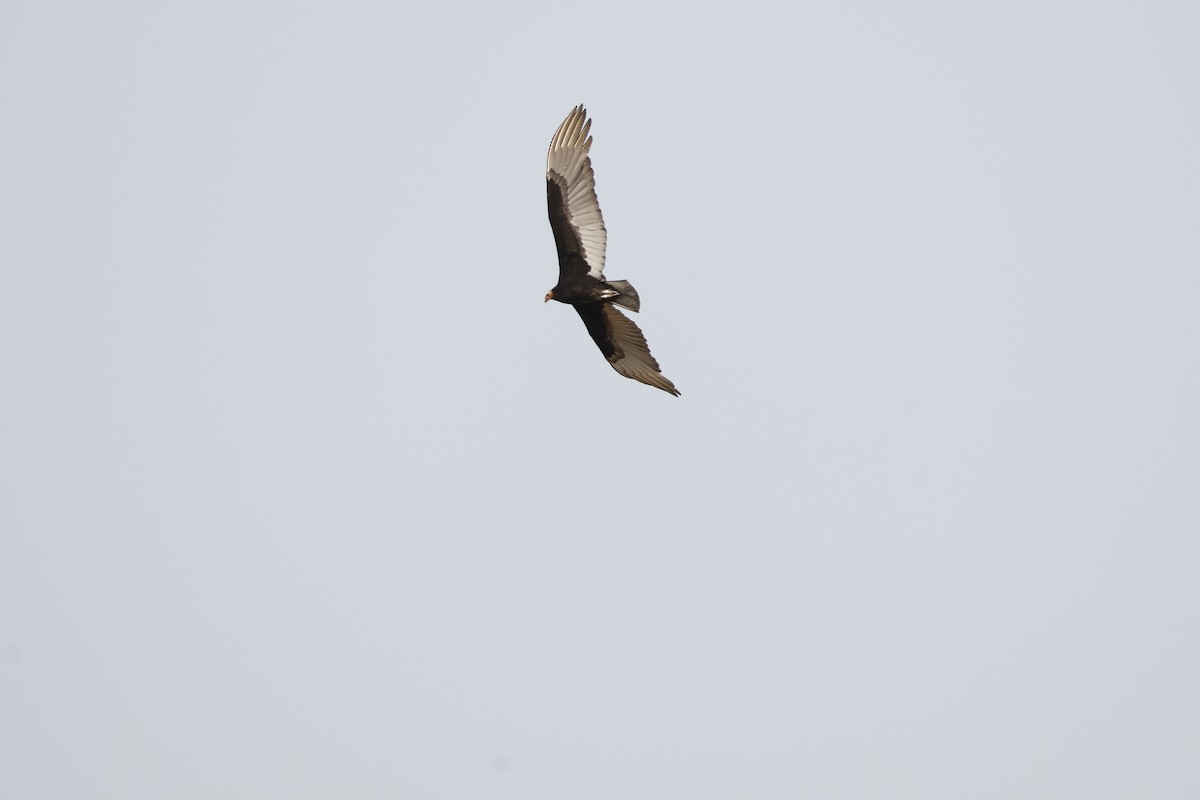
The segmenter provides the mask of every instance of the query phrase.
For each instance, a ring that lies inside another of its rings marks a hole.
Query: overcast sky
[[[1200,795],[1200,237],[1200,13],[1194,3],[441,3],[17,3],[0,8],[0,796],[7,798],[922,798],[1194,798]],[[541,301],[558,276],[544,193],[544,155],[557,124],[581,101],[594,116],[592,158],[609,234],[607,276],[631,280],[643,298],[638,320],[679,399],[613,373],[570,308]]]

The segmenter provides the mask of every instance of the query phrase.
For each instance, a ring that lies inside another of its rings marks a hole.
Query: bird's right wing
[[[549,217],[557,247],[561,272],[573,274],[588,274],[597,279],[603,279],[607,235],[595,190],[594,174],[588,153],[592,142],[589,132],[591,123],[584,108],[581,104],[573,109],[554,134],[547,157],[547,194]]]
[[[661,373],[659,365],[651,354],[643,334],[635,323],[607,302],[579,304],[574,306],[598,347],[615,370],[624,376],[663,390],[676,396],[681,394],[670,380]]]

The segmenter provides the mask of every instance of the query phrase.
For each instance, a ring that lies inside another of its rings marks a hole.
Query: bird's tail
[[[607,281],[607,285],[619,294],[610,301],[615,304],[635,312],[640,311],[640,299],[636,290],[628,281],[622,280],[617,280],[613,281]]]

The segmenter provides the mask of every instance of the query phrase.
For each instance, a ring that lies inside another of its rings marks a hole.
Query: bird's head
[[[544,302],[547,302],[554,298],[553,290],[549,290],[545,295]]]

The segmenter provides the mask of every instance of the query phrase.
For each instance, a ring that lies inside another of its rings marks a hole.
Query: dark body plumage
[[[560,269],[558,282],[545,298],[573,305],[593,339],[612,367],[621,374],[678,396],[680,392],[661,372],[636,324],[614,308],[614,304],[636,312],[641,308],[637,291],[626,280],[608,281],[603,274],[607,236],[594,187],[594,176],[588,154],[592,141],[588,134],[591,123],[583,107],[578,105],[564,121],[553,138],[547,160],[547,198],[550,223],[555,237]]]

